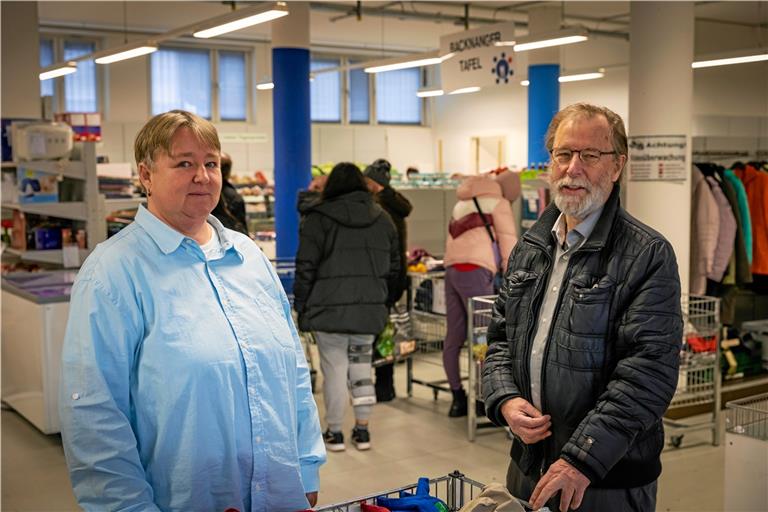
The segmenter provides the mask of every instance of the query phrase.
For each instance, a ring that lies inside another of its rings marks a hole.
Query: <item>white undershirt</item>
[[[209,225],[211,232],[211,236],[209,241],[204,244],[201,244],[200,247],[208,261],[215,259],[217,259],[222,255],[223,251],[220,239],[217,230],[213,227]]]

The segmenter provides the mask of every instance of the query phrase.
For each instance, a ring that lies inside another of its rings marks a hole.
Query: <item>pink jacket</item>
[[[488,269],[495,273],[497,270],[490,238],[483,224],[474,223],[466,222],[466,217],[479,213],[472,199],[476,196],[484,214],[492,216],[492,230],[499,244],[502,266],[502,270],[506,270],[508,257],[517,240],[516,224],[509,201],[502,196],[501,186],[491,176],[473,176],[464,180],[457,189],[457,196],[459,200],[454,207],[452,217],[453,223],[471,226],[467,230],[453,229],[454,233],[461,231],[455,238],[448,233],[444,261],[446,267],[457,264],[466,263],[474,264]]]

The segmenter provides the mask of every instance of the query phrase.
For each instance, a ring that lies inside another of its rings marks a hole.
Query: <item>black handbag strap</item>
[[[476,196],[472,198],[474,204],[484,223],[487,232],[492,242],[496,242],[495,238],[493,234],[489,223],[485,215],[482,211]]]

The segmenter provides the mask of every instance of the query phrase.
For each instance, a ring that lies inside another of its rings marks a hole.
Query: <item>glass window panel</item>
[[[378,123],[420,124],[422,120],[422,108],[421,98],[416,97],[421,81],[421,72],[420,67],[400,70],[390,71],[376,74],[376,111]]]
[[[221,120],[238,121],[246,121],[247,99],[247,82],[245,53],[239,52],[220,51],[219,56],[219,107]]]
[[[341,93],[341,76],[339,71],[315,74],[310,86],[311,110],[311,120],[323,122],[341,122],[341,101],[340,97]],[[339,59],[312,59],[310,65],[310,70],[315,71],[321,69],[339,67],[340,63]]]
[[[53,41],[49,39],[44,39],[40,41],[40,67],[43,68],[50,66],[54,63],[54,48]],[[55,79],[49,79],[40,82],[41,96],[54,96],[54,91]]]
[[[358,69],[353,69],[349,71],[349,97],[348,101],[349,121],[353,123],[368,123],[370,119],[369,92],[369,74],[364,72],[362,68]]]
[[[95,112],[99,111],[98,104],[96,81],[96,66],[93,60],[77,61],[77,72],[64,76],[64,110],[70,112]],[[64,41],[64,60],[67,61],[96,51],[94,42],[78,41]]]
[[[152,113],[157,114],[176,109],[187,110],[207,119],[211,119],[211,79],[210,54],[209,50],[177,49],[162,48],[151,55],[151,93]]]

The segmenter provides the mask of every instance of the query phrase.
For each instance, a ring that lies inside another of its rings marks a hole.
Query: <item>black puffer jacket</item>
[[[392,296],[396,287],[400,258],[395,228],[390,218],[366,191],[356,191],[309,206],[301,223],[299,246],[296,259],[296,273],[294,285],[294,306],[299,315],[300,330],[360,334],[379,334],[387,323],[388,307],[394,300]]]
[[[381,191],[374,196],[377,201],[381,206],[390,216],[396,228],[398,236],[398,242],[400,254],[400,268],[396,288],[393,292],[393,295],[398,301],[407,287],[407,263],[406,259],[407,243],[407,227],[405,219],[411,212],[413,207],[408,199],[390,186],[385,186]]]
[[[542,412],[552,416],[552,436],[531,446],[515,439],[511,455],[524,474],[537,475],[561,457],[586,475],[595,487],[630,488],[653,482],[661,473],[660,454],[665,441],[661,419],[676,389],[682,333],[680,285],[675,255],[670,244],[659,234],[630,216],[619,204],[619,191],[616,185],[590,237],[569,261],[545,352],[542,374]],[[538,222],[523,236],[510,255],[509,265],[488,332],[489,347],[483,373],[483,386],[488,417],[498,425],[506,425],[499,408],[504,401],[519,396],[531,402],[529,366],[533,334],[552,262],[554,243],[551,230],[560,213],[553,203],[546,209]]]

